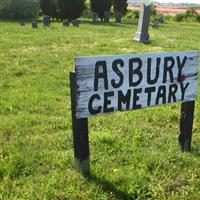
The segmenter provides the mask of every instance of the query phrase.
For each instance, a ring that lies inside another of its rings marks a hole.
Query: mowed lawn
[[[180,103],[167,106],[155,107],[142,110],[113,114],[89,119],[89,128],[91,159],[91,178],[85,178],[75,170],[74,162],[72,132],[69,80],[69,72],[74,70],[74,59],[79,56],[102,55],[111,55],[160,52],[170,52],[190,50],[200,50],[200,23],[174,23],[170,22],[163,25],[157,30],[150,28],[151,43],[147,45],[132,41],[138,23],[125,21],[119,25],[112,23],[108,25],[84,23],[78,28],[72,26],[65,28],[59,23],[53,23],[49,29],[40,25],[39,29],[32,29],[30,23],[23,27],[16,23],[0,22],[0,111],[1,115],[0,122],[0,200],[96,200],[133,199],[144,200],[149,199],[200,200],[200,88],[195,110],[192,149],[192,153],[182,153],[179,148],[178,143],[180,108]]]

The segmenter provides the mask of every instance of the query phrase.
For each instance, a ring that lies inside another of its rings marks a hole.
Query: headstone
[[[51,20],[50,16],[44,16],[43,21],[44,26],[50,26]]]
[[[144,5],[141,6],[141,7],[139,20],[137,32],[136,32],[134,40],[145,43],[149,43],[149,35],[148,31],[150,22],[150,6]]]
[[[115,19],[116,23],[121,23],[122,15],[120,12],[117,12],[115,16]]]
[[[105,11],[104,14],[104,21],[105,23],[109,23],[110,14],[109,11]]]
[[[97,13],[93,13],[92,17],[93,19],[93,23],[97,23],[98,21],[98,14]]]
[[[74,25],[72,26],[79,27],[79,21],[75,19],[70,22]]]
[[[25,21],[21,20],[20,23],[21,26],[25,26],[26,25]]]
[[[38,28],[38,24],[37,21],[33,21],[32,24],[32,28]]]
[[[65,27],[69,26],[69,20],[65,19],[64,21],[63,19],[63,26]]]

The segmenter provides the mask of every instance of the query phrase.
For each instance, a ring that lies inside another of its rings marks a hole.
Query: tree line
[[[104,12],[107,11],[109,12],[113,6],[114,13],[120,12],[123,16],[126,13],[128,4],[126,0],[0,0],[0,19],[25,19],[37,17],[42,11],[42,14],[47,15],[55,19],[61,20],[65,19],[72,20],[82,16],[83,12],[86,7],[85,5],[89,3],[91,12],[95,12],[99,18],[103,19]]]

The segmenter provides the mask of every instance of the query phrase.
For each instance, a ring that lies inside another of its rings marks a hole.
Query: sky
[[[195,3],[200,4],[200,0],[155,0],[162,3],[170,2],[177,3]]]

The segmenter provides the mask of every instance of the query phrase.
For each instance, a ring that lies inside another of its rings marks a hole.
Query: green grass
[[[112,23],[108,25],[95,25],[88,23],[81,24],[80,28],[71,27],[63,28],[61,24],[55,23],[49,28],[32,29],[30,24],[25,27],[20,27],[18,23],[0,22],[0,74],[1,78],[0,87],[1,94],[0,101],[1,124],[0,135],[0,199],[5,200],[74,200],[141,199],[200,200],[200,94],[196,103],[192,149],[192,153],[181,153],[178,146],[177,141],[179,130],[180,104],[153,108],[130,112],[118,113],[101,117],[97,117],[89,119],[90,135],[91,165],[92,178],[88,179],[83,178],[81,174],[75,170],[74,166],[69,81],[69,72],[74,70],[74,58],[79,56],[100,55],[108,55],[156,52],[170,52],[188,50],[200,50],[200,25],[196,23],[168,23],[163,25],[157,30],[150,28],[151,43],[147,45],[135,42],[132,39],[137,28],[137,23],[129,23],[125,21],[119,25]]]

